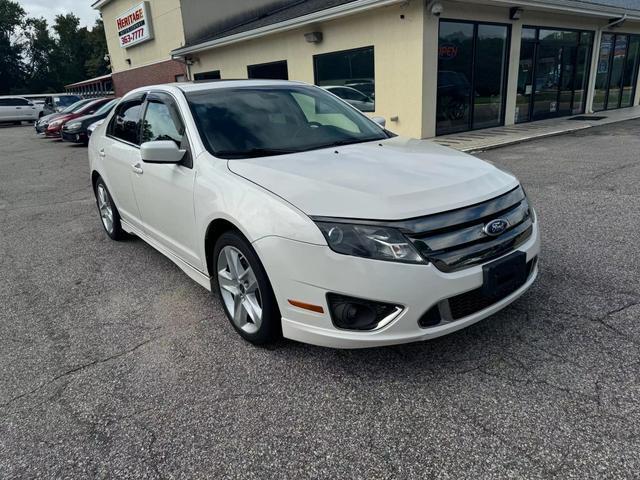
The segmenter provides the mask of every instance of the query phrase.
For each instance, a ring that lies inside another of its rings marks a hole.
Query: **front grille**
[[[448,300],[452,320],[457,320],[481,311],[502,300],[517,290],[522,287],[531,274],[535,265],[535,259],[527,262],[527,273],[524,280],[520,283],[514,284],[511,289],[504,291],[500,297],[488,296],[483,293],[482,287],[450,298]]]
[[[519,186],[510,192],[488,201],[467,207],[414,220],[409,231],[405,232],[419,252],[437,268],[444,272],[453,272],[495,259],[516,248],[523,243],[531,236],[533,228],[533,219],[529,204],[522,188]],[[485,224],[497,219],[506,219],[509,227],[498,236],[490,236],[484,232]]]
[[[534,270],[537,261],[537,257],[527,262],[527,273],[523,282],[518,284],[513,285],[512,289],[505,291],[499,297],[484,295],[482,287],[451,297],[440,302],[431,308],[419,319],[418,324],[423,328],[429,328],[440,324],[458,320],[486,309],[499,302],[510,295],[523,286],[530,277]]]

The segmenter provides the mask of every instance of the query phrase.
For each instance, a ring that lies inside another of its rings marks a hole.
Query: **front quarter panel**
[[[198,167],[194,196],[195,213],[202,239],[202,258],[205,258],[205,244],[204,240],[208,227],[214,220],[221,219],[227,220],[238,228],[251,243],[269,236],[276,236],[318,245],[326,245],[326,241],[318,228],[305,214],[283,199],[259,186],[235,174],[228,169],[227,160],[218,159],[205,152],[196,159]]]

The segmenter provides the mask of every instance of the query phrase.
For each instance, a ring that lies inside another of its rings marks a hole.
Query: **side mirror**
[[[386,122],[385,118],[377,116],[373,116],[375,117],[371,117],[371,120],[380,126],[384,128],[385,128],[386,124]]]
[[[141,158],[144,162],[149,163],[178,164],[184,157],[186,150],[179,149],[175,142],[170,140],[160,140],[141,143],[140,150]]]

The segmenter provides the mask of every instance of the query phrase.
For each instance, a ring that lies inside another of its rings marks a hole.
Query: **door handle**
[[[132,170],[137,174],[143,174],[143,170],[140,163],[137,163],[132,165]]]
[[[99,151],[99,155],[102,159],[103,158],[105,157],[105,153],[104,149],[100,149]]]

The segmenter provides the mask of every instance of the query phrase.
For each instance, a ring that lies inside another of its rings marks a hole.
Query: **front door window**
[[[438,53],[439,59],[438,67],[437,134],[440,135],[474,129],[491,127],[501,125],[504,121],[504,104],[507,64],[509,27],[505,25],[450,21],[440,21]]]

